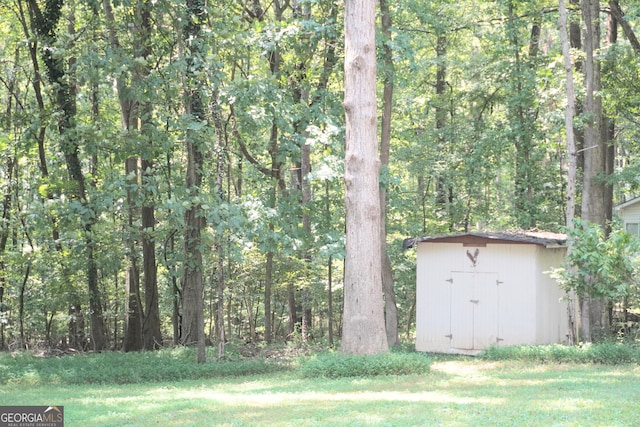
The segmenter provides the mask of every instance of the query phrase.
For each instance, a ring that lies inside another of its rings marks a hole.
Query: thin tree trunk
[[[573,66],[568,31],[567,9],[564,0],[559,0],[559,29],[564,62],[565,76],[565,83],[567,102],[565,109],[565,132],[568,161],[567,169],[566,210],[565,225],[572,229],[575,217],[576,195],[577,165],[577,153],[574,131],[575,101],[575,91],[573,77]],[[576,341],[575,320],[575,312],[574,308],[575,300],[575,296],[571,291],[568,296],[569,301],[568,308],[569,343],[573,345]],[[567,250],[567,256],[572,249],[570,241]]]
[[[383,111],[381,127],[380,150],[380,160],[383,173],[388,171],[390,157],[391,135],[391,117],[393,102],[394,76],[395,72],[393,64],[393,53],[391,47],[391,17],[387,0],[380,0],[382,30],[385,40],[383,51],[383,71],[384,77],[383,100]],[[388,345],[395,346],[399,344],[398,327],[398,312],[393,282],[391,262],[387,248],[386,216],[387,204],[387,186],[385,182],[380,187],[379,193],[380,201],[380,228],[382,285],[384,294],[386,332]]]
[[[268,343],[272,343],[272,333],[273,329],[272,320],[272,313],[271,302],[273,279],[273,267],[274,255],[273,251],[268,251],[266,255],[265,272],[264,302],[265,333],[264,339]]]
[[[138,351],[142,349],[142,314],[140,308],[139,277],[139,272],[136,260],[129,257],[129,264],[127,268],[125,280],[125,319],[123,341],[123,345],[122,350],[126,352],[133,351]]]
[[[443,159],[446,155],[447,139],[444,134],[447,122],[446,93],[446,83],[447,67],[446,63],[447,43],[447,37],[443,34],[438,34],[436,42],[436,54],[437,62],[435,92],[436,90],[435,117],[436,142],[443,151]],[[436,188],[435,207],[439,214],[448,219],[449,230],[453,232],[454,226],[454,220],[450,210],[451,201],[449,197],[449,188],[450,184],[447,178],[447,170],[438,171],[435,178]]]
[[[161,335],[155,240],[155,208],[153,191],[147,189],[155,185],[154,180],[155,176],[153,155],[143,153],[152,153],[151,147],[153,143],[154,125],[151,119],[153,110],[152,101],[154,94],[147,89],[142,101],[136,110],[141,127],[141,134],[146,140],[146,146],[139,148],[142,152],[141,169],[142,191],[145,197],[140,212],[141,216],[143,269],[145,309],[142,327],[142,331],[145,350],[152,350],[162,346],[163,340]],[[150,0],[138,0],[136,7],[136,15],[139,21],[139,26],[137,30],[138,48],[135,56],[147,59],[152,55],[151,38],[153,30],[151,22],[151,15],[152,5]],[[147,77],[150,71],[149,66],[145,64],[136,66],[136,81],[141,81]]]
[[[565,222],[567,227],[572,227],[575,214],[576,192],[576,179],[577,173],[576,146],[574,132],[575,100],[575,91],[573,77],[573,68],[572,59],[567,30],[567,12],[564,0],[559,0],[559,8],[560,12],[559,21],[560,36],[564,61],[565,77],[565,88],[567,99],[567,103],[565,109],[565,130],[566,144],[568,156],[568,167],[566,201],[566,217]]]
[[[568,18],[569,38],[570,48],[576,51],[582,51],[582,31],[580,7],[581,0],[568,0],[570,6],[567,11],[576,11],[570,14],[571,19]],[[574,121],[574,133],[576,149],[576,167],[577,171],[584,171],[584,127]],[[583,101],[581,97],[575,96],[575,112],[574,117],[581,117],[583,114]],[[575,55],[574,62],[574,68],[577,73],[583,74],[583,55]],[[582,215],[580,197],[576,197],[575,216],[580,218]],[[577,189],[577,195],[582,191]]]
[[[216,304],[215,311],[216,315],[215,328],[215,336],[217,340],[218,350],[217,355],[218,361],[224,357],[226,340],[225,332],[224,311],[224,294],[226,278],[225,269],[225,237],[223,233],[216,233],[215,253],[217,258],[215,281],[217,285],[216,290]],[[225,132],[217,97],[219,96],[215,92],[212,97],[214,123],[218,138],[217,143],[216,170],[216,190],[219,202],[229,202],[229,186],[225,195],[224,181],[226,144]],[[227,182],[231,179],[229,176]]]
[[[529,58],[523,57],[521,42],[519,38],[519,26],[515,14],[513,2],[509,2],[509,18],[507,26],[507,31],[513,49],[514,59],[514,68],[511,72],[509,88],[511,92],[507,102],[511,122],[514,129],[511,134],[516,149],[515,168],[515,194],[514,199],[516,220],[520,228],[527,229],[536,227],[537,207],[534,198],[535,181],[536,176],[535,143],[536,120],[535,115],[535,75],[534,62],[539,50],[540,30],[540,24],[536,21],[532,24],[529,41]]]
[[[615,135],[616,131],[615,120],[613,117],[609,117],[603,109],[604,140],[604,144],[606,148],[605,153],[605,176],[610,176],[614,173],[615,155]],[[604,207],[607,235],[610,231],[613,212],[613,186],[609,181],[604,188]],[[607,20],[606,35],[606,43],[610,46],[617,44],[618,28],[618,22],[614,15],[609,15]]]
[[[30,275],[31,268],[31,264],[28,262],[26,269],[20,288],[19,293],[19,322],[20,344],[20,348],[25,350],[27,345],[26,341],[24,327],[24,319],[25,315],[24,310],[25,295],[27,283]]]
[[[181,289],[178,284],[178,273],[176,268],[170,258],[169,254],[176,254],[175,240],[175,236],[178,230],[173,230],[165,242],[164,249],[164,261],[167,266],[171,280],[172,322],[173,340],[173,344],[176,345],[180,344],[182,317],[180,310],[182,303]],[[166,159],[166,163],[165,167],[167,177],[166,181],[167,189],[167,199],[171,200],[172,194],[172,178],[171,155],[167,152]],[[170,209],[169,214],[172,213]]]
[[[610,0],[609,2],[610,12],[613,17],[617,23],[621,26],[625,35],[629,41],[636,54],[640,55],[640,43],[637,38],[633,29],[629,23],[625,18],[624,20],[624,14],[617,0]]]
[[[14,178],[14,173],[16,165],[15,159],[15,155],[10,154],[6,156],[5,174],[4,178],[7,184],[5,187],[5,192],[2,198],[2,213],[1,220],[3,225],[0,228],[1,233],[0,236],[0,351],[5,349],[5,321],[4,314],[5,310],[4,301],[4,293],[6,288],[8,271],[6,270],[5,257],[4,256],[11,227],[9,227],[13,202],[13,192],[15,187]],[[13,94],[15,90],[16,82],[16,72],[10,74],[11,76],[8,85],[8,98],[6,101],[6,107],[4,119],[4,123],[0,123],[8,131],[14,126],[13,119]],[[16,47],[14,60],[17,65],[19,62],[19,47]]]
[[[140,351],[143,347],[142,325],[143,317],[140,290],[140,278],[137,251],[135,246],[134,231],[135,227],[134,223],[136,215],[135,213],[134,202],[135,195],[131,190],[127,190],[128,221],[127,228],[127,243],[129,251],[127,262],[127,273],[125,279],[125,321],[123,343],[123,351]],[[130,157],[125,162],[125,172],[127,180],[137,186],[138,182],[138,161],[137,157]]]
[[[333,309],[333,257],[330,255],[328,259],[327,266],[328,296],[327,294],[328,302],[328,338],[329,346],[333,348],[334,342],[334,332]],[[330,185],[328,181],[325,184],[325,210],[327,225],[332,223],[330,192]]]

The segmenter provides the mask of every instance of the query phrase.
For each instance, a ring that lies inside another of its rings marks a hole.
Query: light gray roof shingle
[[[403,248],[406,249],[410,248],[421,242],[427,242],[442,243],[469,240],[482,241],[486,243],[514,243],[535,244],[547,247],[552,246],[565,246],[567,238],[566,234],[540,231],[504,231],[494,232],[484,231],[482,232],[472,232],[453,234],[449,234],[411,238],[403,240]]]

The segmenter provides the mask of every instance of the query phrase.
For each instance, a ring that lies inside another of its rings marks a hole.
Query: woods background
[[[7,0],[0,3],[0,149],[1,155],[0,290],[0,349],[47,347],[140,350],[176,343],[312,339],[332,345],[341,334],[345,220],[343,74],[344,44],[342,2],[320,0],[225,0],[210,3],[203,0]],[[403,238],[484,228],[562,230],[569,213],[608,228],[612,205],[637,195],[640,113],[639,45],[633,31],[640,15],[640,1],[571,1],[568,5],[567,41],[576,93],[568,98],[557,2],[549,1],[443,1],[399,0],[380,2],[377,24],[378,100],[384,233],[382,261],[389,344],[413,334],[415,310],[414,253],[402,251]],[[576,153],[567,152],[565,109],[568,99],[575,103],[573,119]],[[611,296],[607,303],[638,304],[636,289]],[[567,205],[567,185],[578,184],[575,201]],[[569,174],[572,153],[578,175]]]

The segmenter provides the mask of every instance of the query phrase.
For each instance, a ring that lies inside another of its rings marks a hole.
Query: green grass
[[[322,355],[314,359],[304,358],[284,369],[282,365],[263,360],[258,373],[228,365],[246,366],[244,362],[255,362],[261,359],[208,362],[203,368],[195,368],[193,353],[187,348],[156,353],[87,355],[45,360],[26,354],[16,356],[0,355],[0,370],[22,369],[23,375],[16,374],[0,388],[0,405],[64,405],[66,426],[331,426],[614,426],[638,425],[640,413],[636,405],[640,398],[640,367],[636,364],[611,365],[566,361],[533,361],[524,357],[496,360],[477,358],[412,354],[391,354],[383,366],[395,365],[410,366],[417,361],[430,360],[429,370],[421,374],[397,375],[376,375],[329,378],[324,375],[304,376],[304,365],[311,360],[326,359],[340,364],[341,355]],[[202,369],[200,378],[147,380],[123,381],[121,375],[109,383],[106,375],[120,369],[128,373],[132,369],[125,364],[138,368],[149,364],[158,371],[156,378],[174,375],[180,365],[189,365],[183,370]],[[81,367],[92,367],[100,381],[79,381]],[[52,370],[60,365],[74,372],[53,376]],[[371,368],[380,365],[369,361],[361,362]],[[57,378],[56,382],[46,383],[45,378]],[[70,384],[65,378],[76,378]]]
[[[266,373],[288,369],[287,365],[275,360],[260,358],[216,361],[212,353],[207,358],[216,362],[202,364],[195,364],[195,349],[181,347],[153,352],[128,353],[112,352],[56,357],[39,357],[27,352],[12,354],[0,353],[0,384],[32,385],[53,384],[129,384],[164,381],[178,381],[192,379],[217,378],[229,376],[241,376]]]
[[[64,405],[67,426],[273,426],[409,426],[418,425],[473,426],[631,426],[638,422],[637,402],[640,397],[640,370],[637,366],[568,365],[531,365],[520,362],[495,362],[465,359],[435,362],[429,374],[402,376],[381,376],[369,378],[305,379],[296,372],[280,372],[256,376],[127,385],[4,386],[0,390],[1,404]]]

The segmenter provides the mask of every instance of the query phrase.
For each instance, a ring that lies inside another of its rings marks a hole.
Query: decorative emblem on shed
[[[478,256],[480,251],[479,252],[479,248],[476,248],[473,254],[468,250],[466,252],[467,257],[471,260],[473,268],[474,267],[476,267],[477,259]]]

